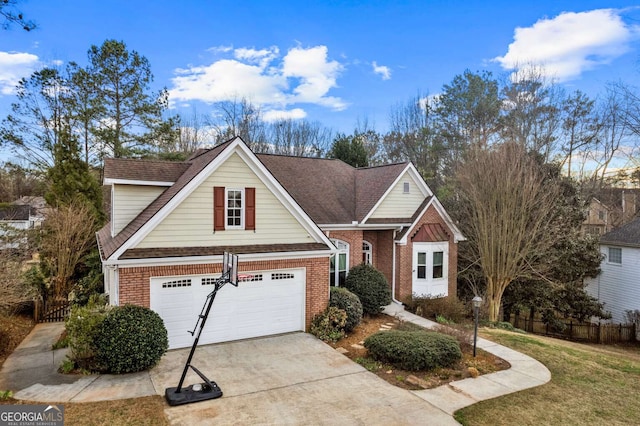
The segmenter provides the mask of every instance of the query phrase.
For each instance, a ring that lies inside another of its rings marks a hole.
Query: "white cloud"
[[[229,52],[233,50],[233,47],[231,46],[216,46],[209,48],[206,50],[215,54],[221,53],[225,53]]]
[[[269,49],[264,49],[258,50],[246,48],[239,48],[234,51],[234,57],[240,61],[246,61],[246,62],[259,64],[264,67],[270,62],[274,60],[278,56],[279,52],[278,48],[274,46]]]
[[[385,66],[379,65],[374,61],[372,64],[374,74],[375,73],[381,75],[383,81],[384,80],[389,80],[391,77],[391,71],[389,67]]]
[[[241,98],[246,98],[258,106],[270,106],[281,109],[291,104],[304,103],[322,105],[337,110],[346,109],[346,103],[339,98],[328,95],[329,91],[337,86],[337,79],[344,68],[339,62],[327,59],[328,50],[326,46],[318,46],[307,48],[296,47],[291,49],[282,57],[278,48],[274,46],[267,49],[239,48],[227,51],[232,57],[218,60],[208,65],[191,66],[174,70],[173,88],[169,90],[171,102],[179,102],[198,100],[210,103]],[[225,53],[219,47],[216,53]]]
[[[607,64],[630,50],[629,43],[640,34],[640,27],[625,24],[620,15],[620,11],[613,9],[598,9],[584,12],[564,12],[552,19],[541,19],[530,27],[515,29],[514,40],[509,46],[507,53],[503,56],[493,58],[505,69],[513,70],[529,65],[542,66],[549,75],[560,81],[566,81],[577,77],[584,71]]]
[[[303,109],[299,108],[295,108],[290,110],[270,110],[262,112],[262,119],[267,122],[272,122],[280,120],[295,119],[293,120],[306,118],[307,114]]]
[[[15,91],[15,87],[21,78],[29,76],[32,73],[39,63],[38,57],[35,55],[27,53],[11,52],[4,52],[0,51],[0,95],[12,95]]]

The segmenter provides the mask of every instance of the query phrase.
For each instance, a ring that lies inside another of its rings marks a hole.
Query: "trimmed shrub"
[[[382,273],[371,266],[367,264],[361,264],[350,269],[349,273],[346,278],[344,287],[348,290],[357,295],[361,302],[364,314],[377,315],[382,311],[383,307],[391,303],[391,292],[386,279]]]
[[[464,303],[454,296],[443,297],[439,296],[415,295],[406,300],[405,305],[409,311],[425,318],[438,321],[438,317],[444,318],[450,322],[457,323],[461,322],[470,315],[470,310]]]
[[[363,308],[359,297],[345,288],[337,287],[330,287],[330,297],[329,306],[333,306],[345,311],[347,316],[344,328],[344,332],[350,332],[361,322],[363,315]]]
[[[68,357],[80,368],[90,370],[98,370],[100,369],[96,362],[95,358],[97,351],[95,343],[99,327],[112,308],[104,304],[90,304],[82,307],[76,306],[72,307],[69,317],[65,320],[65,328],[67,333],[68,345],[70,349]]]
[[[157,313],[147,308],[135,305],[126,305],[113,308],[99,327],[95,344],[97,351],[97,361],[104,365],[107,371],[117,374],[141,371],[149,368],[155,365],[166,351],[168,347],[168,340],[167,331],[161,318]]]
[[[397,368],[414,371],[429,370],[439,367],[447,367],[462,359],[462,354],[458,342],[452,337],[437,332],[388,330],[376,333],[367,338],[364,343],[370,354],[376,360],[390,364]]]
[[[344,335],[344,328],[347,318],[346,312],[342,309],[331,306],[330,305],[324,312],[315,316],[312,321],[310,329],[310,333],[322,340],[326,342],[335,342],[341,339]]]

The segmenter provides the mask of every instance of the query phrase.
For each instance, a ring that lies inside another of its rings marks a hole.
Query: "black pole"
[[[475,359],[476,355],[477,336],[478,326],[478,312],[479,308],[476,306],[474,306],[474,315],[475,319],[474,324],[475,322],[474,331],[474,337],[473,356]]]
[[[181,377],[178,385],[174,393],[180,393],[186,376],[189,368],[191,367],[191,361],[199,341],[200,336],[205,324],[217,293],[222,287],[224,282],[223,277],[216,281],[214,289],[208,297],[208,303],[206,307],[205,313],[200,315],[200,327],[197,332],[197,335],[195,339],[191,349],[186,363]]]

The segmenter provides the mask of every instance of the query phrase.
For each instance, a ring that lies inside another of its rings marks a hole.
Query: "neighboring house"
[[[18,205],[12,204],[0,207],[0,250],[19,248],[22,245],[26,244],[27,238],[23,232],[41,226],[42,220],[36,213],[35,209],[28,205]]]
[[[640,310],[640,217],[636,219],[618,228],[603,235],[600,239],[600,248],[604,258],[601,264],[601,272],[598,277],[586,280],[587,286],[587,292],[600,301],[605,303],[604,309],[611,313],[613,323],[627,323],[626,310]]]
[[[609,232],[613,227],[610,220],[610,208],[594,197],[592,198],[587,211],[586,217],[582,225],[582,229],[584,233],[599,236]]]
[[[33,209],[28,205],[16,205],[13,204],[0,207],[0,224],[1,224],[20,230],[26,230],[35,228],[38,222]]]
[[[463,237],[439,202],[411,163],[356,169],[338,160],[254,154],[239,137],[211,149],[198,151],[186,162],[171,162],[113,159],[105,160],[105,184],[111,187],[111,222],[97,233],[105,274],[105,289],[114,305],[133,303],[149,307],[161,315],[169,332],[170,347],[186,347],[193,341],[190,334],[215,277],[221,270],[222,253],[226,250],[239,254],[240,270],[251,275],[236,288],[224,288],[217,297],[208,323],[200,339],[204,344],[308,329],[313,317],[327,307],[330,286],[343,284],[349,268],[364,262],[370,263],[385,275],[396,299],[403,300],[414,294],[456,295],[457,244]]]
[[[636,188],[604,188],[598,192],[597,197],[592,198],[587,211],[587,216],[583,224],[582,228],[585,233],[600,235],[628,223],[640,215],[640,189]]]

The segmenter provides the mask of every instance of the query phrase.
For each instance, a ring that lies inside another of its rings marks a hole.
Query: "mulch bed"
[[[369,336],[383,329],[397,328],[401,322],[396,318],[383,314],[377,316],[366,316],[361,323],[348,335],[336,343],[330,343],[331,346],[344,353],[344,355],[357,362],[386,381],[396,386],[410,390],[434,388],[453,381],[490,373],[510,368],[509,363],[481,349],[477,349],[475,359],[471,351],[467,351],[463,348],[463,359],[450,368],[438,368],[431,371],[410,371],[398,369],[376,361],[369,357],[367,349],[362,346],[362,342]]]

